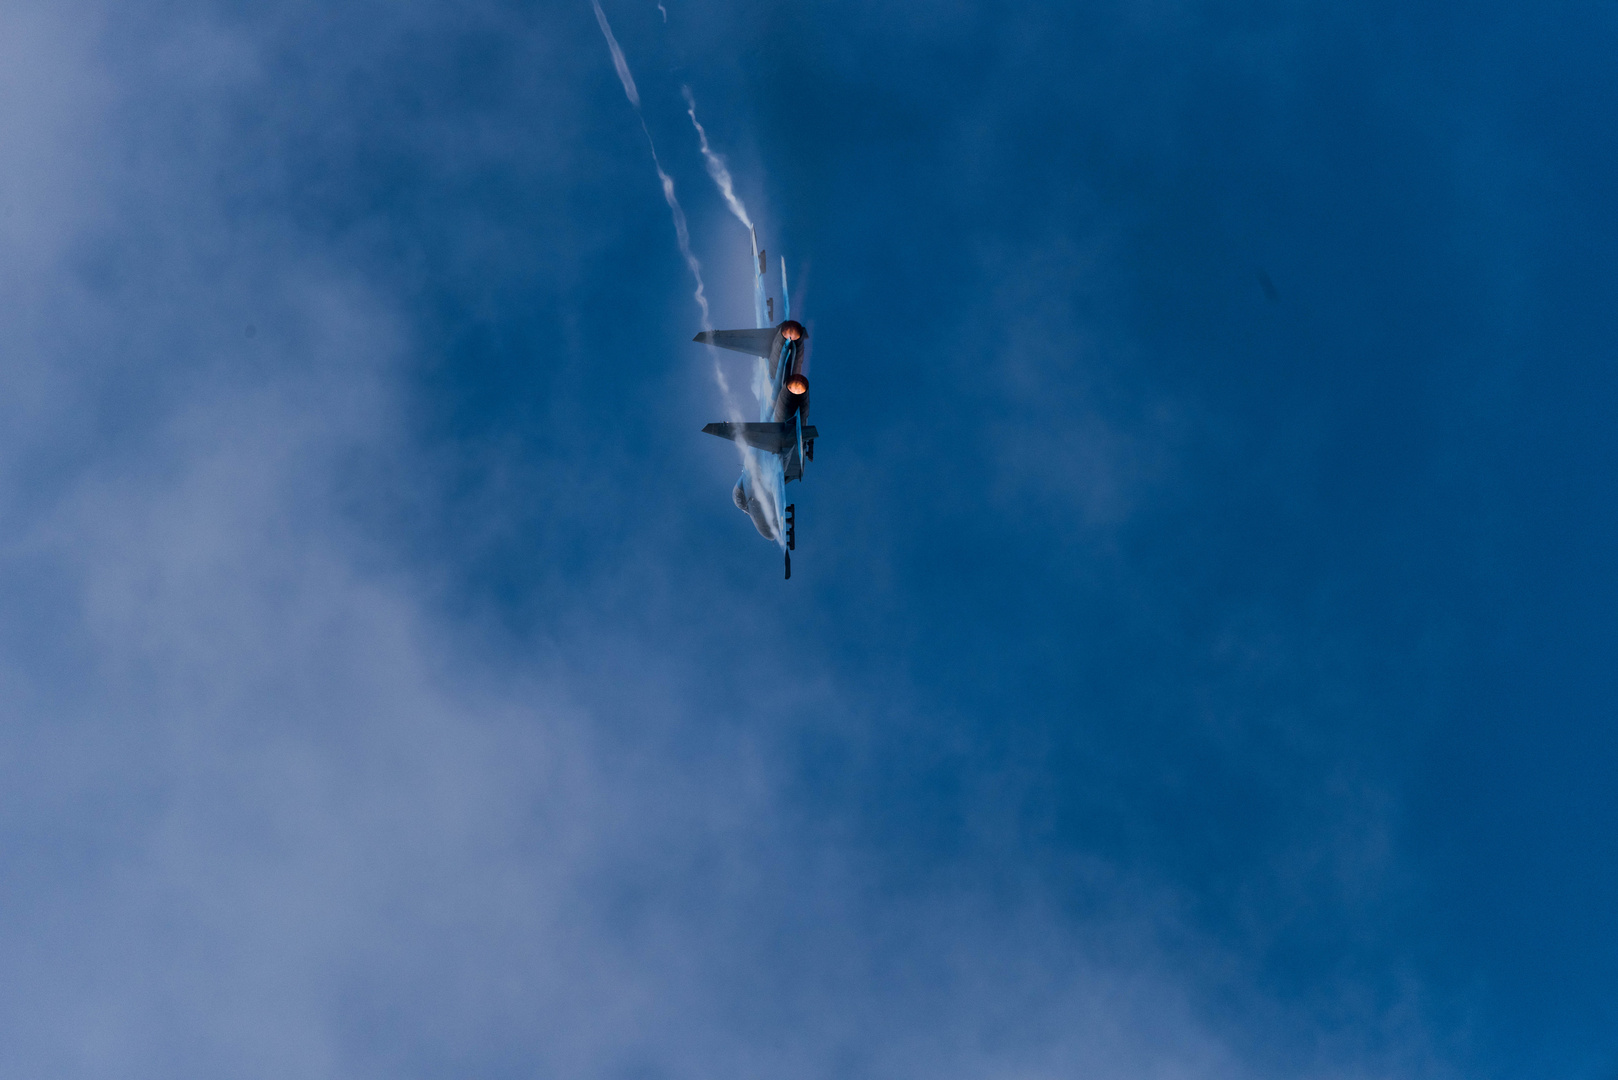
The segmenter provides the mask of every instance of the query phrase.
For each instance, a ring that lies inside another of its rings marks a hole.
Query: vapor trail
[[[723,158],[712,150],[705,131],[696,114],[694,96],[689,86],[682,85],[681,90],[688,107],[688,114],[699,138],[699,146],[706,168],[730,211],[749,231],[752,241],[754,261],[759,257],[756,231],[744,205],[735,193],[733,179]],[[744,468],[753,482],[755,491],[767,495],[768,517],[778,545],[785,551],[786,539],[779,512],[782,503],[778,470],[764,469],[759,452],[748,449],[741,449]],[[765,360],[759,359],[755,366],[752,390],[761,404],[770,400],[770,376]],[[754,276],[755,305],[758,324],[763,325],[765,317],[762,277],[762,273]],[[715,366],[716,375],[721,375],[716,357]]]
[[[666,202],[670,209],[679,248],[695,281],[694,297],[701,313],[702,328],[706,331],[713,329],[703,283],[700,263],[691,250],[687,221],[676,194],[674,181],[662,168],[651,134],[642,113],[639,94],[627,61],[598,0],[591,0],[593,9],[609,49],[614,66],[625,92],[641,123]]]
[[[695,280],[694,297],[701,311],[701,322],[703,330],[708,331],[713,329],[701,274],[701,266],[691,249],[687,221],[676,195],[674,181],[662,168],[649,132],[642,117],[641,123],[650,147],[655,169],[660,180],[665,200],[670,209],[679,248]]]
[[[694,95],[688,86],[682,86],[682,93],[688,106],[688,113],[699,137],[699,147],[708,172],[734,216],[745,226],[752,230],[753,226],[745,207],[734,192],[733,180],[723,159],[712,150],[703,127],[698,120],[695,111]]]
[[[591,0],[595,15],[608,45],[615,68],[628,98],[638,114],[641,107],[637,89],[623,53],[615,38],[602,8],[598,0]]]
[[[625,57],[613,34],[599,0],[590,0],[625,92],[640,121],[665,198],[670,210],[680,251],[696,283],[694,297],[700,310],[702,330],[710,332],[713,328],[699,263],[691,249],[687,220],[676,196],[674,181],[662,168],[653,140],[641,109],[639,95]],[[773,491],[773,475],[762,469],[755,453],[738,441],[736,446],[743,468],[755,485],[754,490]],[[741,413],[732,401],[729,386],[715,349],[710,346],[714,374],[729,420],[740,421]],[[772,512],[772,523],[778,544],[785,544],[781,528]],[[709,171],[713,176],[713,157],[706,147],[706,138],[698,124],[705,156],[710,159]],[[721,191],[728,192],[730,177],[720,161],[719,167],[725,178]],[[741,206],[727,194],[734,213]],[[695,123],[694,104],[691,118]],[[740,215],[746,221],[744,209]]]
[[[613,63],[627,97],[641,123],[665,200],[670,210],[679,249],[695,281],[694,298],[700,310],[701,328],[705,331],[713,330],[709,306],[705,293],[700,262],[692,252],[687,220],[676,194],[674,180],[661,166],[654,142],[642,112],[639,94],[625,56],[615,37],[599,0],[591,0],[592,7],[609,49]],[[710,347],[714,365],[714,374],[730,419],[735,420],[741,417],[731,400],[730,388],[715,351]]]

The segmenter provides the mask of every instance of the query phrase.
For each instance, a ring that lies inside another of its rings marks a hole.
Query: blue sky
[[[748,241],[705,174],[680,90],[688,85],[769,250],[785,255],[812,338],[817,460],[800,491],[793,581],[730,498],[735,452],[699,431],[723,412],[667,206],[588,3],[18,3],[0,8],[0,873],[0,1072],[79,1077],[1436,1077],[1611,1079],[1618,1066],[1614,492],[1614,19],[1603,5],[753,3],[604,1],[689,221],[719,326],[748,322]]]

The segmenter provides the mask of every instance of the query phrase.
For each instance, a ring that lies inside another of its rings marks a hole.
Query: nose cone
[[[797,322],[792,320],[788,320],[781,324],[780,330],[784,338],[790,341],[797,341],[806,335],[803,326]]]

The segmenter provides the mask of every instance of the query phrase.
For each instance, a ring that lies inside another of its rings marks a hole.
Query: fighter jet
[[[703,332],[696,335],[694,341],[759,357],[768,378],[768,395],[761,395],[759,422],[719,422],[707,424],[702,431],[740,444],[745,466],[731,494],[736,505],[750,516],[758,532],[783,548],[786,579],[791,577],[791,553],[795,548],[795,505],[785,502],[786,483],[803,479],[804,464],[813,460],[817,429],[809,423],[809,385],[805,371],[808,341],[805,326],[791,318],[785,262],[781,259],[781,322],[773,325],[774,299],[765,297],[766,253],[759,250],[755,232],[752,245],[758,269],[754,280],[756,328]]]

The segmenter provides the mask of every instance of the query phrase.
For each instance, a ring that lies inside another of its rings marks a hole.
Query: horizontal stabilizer
[[[705,331],[696,335],[693,341],[770,359],[777,332],[775,327],[763,327],[755,329]]]
[[[783,452],[796,445],[795,424],[778,422],[717,422],[706,425],[702,430],[706,433],[738,442],[751,447],[773,453]]]

